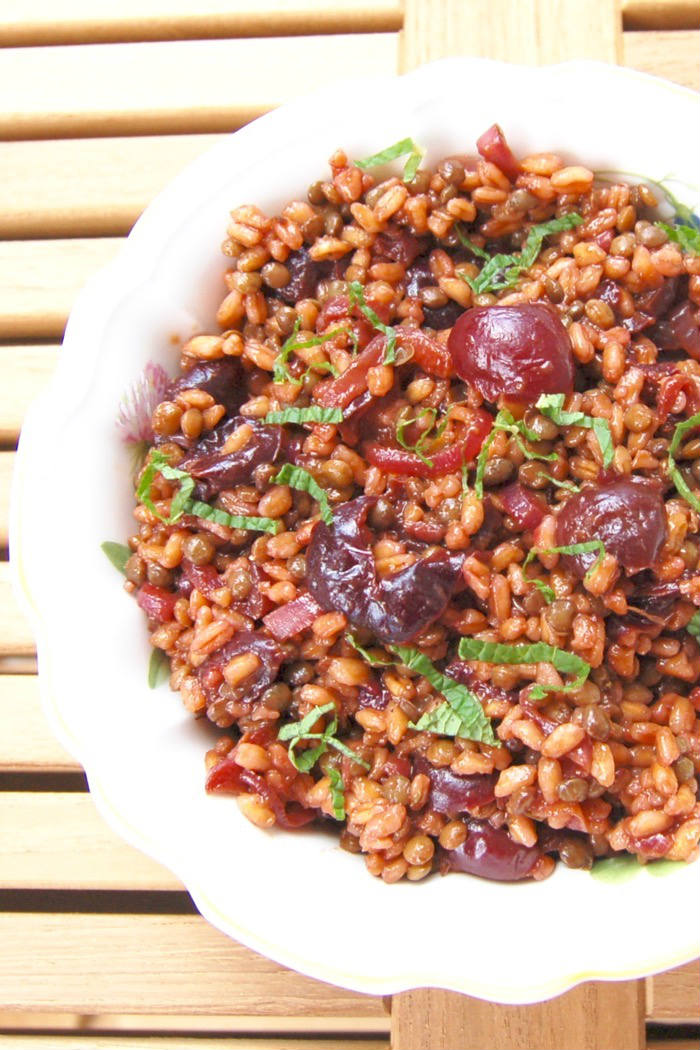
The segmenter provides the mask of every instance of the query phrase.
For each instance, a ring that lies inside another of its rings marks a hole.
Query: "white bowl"
[[[473,148],[476,137],[495,120],[502,124],[516,152],[553,149],[597,169],[614,169],[693,182],[700,167],[697,95],[668,82],[593,62],[534,68],[470,59],[449,59],[407,75],[342,83],[277,110],[234,134],[192,164],[149,205],[114,262],[94,278],[77,298],[52,386],[31,408],[20,441],[12,517],[12,548],[16,579],[37,634],[42,692],[48,718],[61,742],[84,764],[98,810],[123,837],[176,872],[207,919],[236,940],[307,975],[363,992],[385,994],[420,986],[438,986],[505,1003],[527,1003],[555,995],[584,980],[632,978],[678,965],[700,954],[697,865],[677,867],[663,879],[642,870],[623,887],[562,866],[544,883],[500,884],[460,875],[389,886],[368,876],[361,860],[339,850],[336,840],[320,833],[261,832],[244,820],[233,800],[204,794],[203,756],[212,734],[192,719],[166,686],[150,692],[145,684],[149,649],[143,616],[98,547],[106,539],[124,540],[132,524],[129,455],[117,438],[114,422],[120,396],[151,359],[176,372],[174,340],[212,327],[226,262],[218,251],[230,207],[254,201],[268,211],[305,192],[337,145],[361,157],[409,134],[428,149],[428,159]],[[689,190],[680,188],[685,202],[698,204]]]

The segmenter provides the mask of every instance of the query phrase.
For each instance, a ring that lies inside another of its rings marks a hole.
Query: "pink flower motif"
[[[164,398],[171,379],[160,365],[150,362],[146,366],[142,375],[126,392],[120,402],[116,424],[122,440],[127,444],[151,443],[154,438],[151,422],[152,412]]]

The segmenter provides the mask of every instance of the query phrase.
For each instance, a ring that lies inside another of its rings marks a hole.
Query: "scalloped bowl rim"
[[[168,249],[174,211],[192,190],[196,201],[202,178],[211,194],[233,183],[238,176],[226,172],[225,159],[240,149],[261,146],[264,152],[273,133],[280,135],[313,107],[342,99],[348,89],[358,90],[355,81],[344,81],[283,106],[234,133],[195,160],[162,191],[143,213],[115,259],[93,277],[78,295],[68,323],[58,366],[46,391],[32,404],[20,439],[11,500],[11,546],[13,578],[18,597],[35,630],[38,641],[41,694],[44,712],[56,736],[86,769],[91,793],[102,816],[123,838],[176,873],[190,893],[198,909],[211,924],[248,947],[309,976],[361,992],[383,995],[422,986],[437,986],[497,1002],[525,1004],[558,995],[582,981],[631,979],[679,965],[700,955],[700,946],[691,921],[675,932],[673,946],[658,945],[610,968],[600,962],[579,969],[574,958],[557,973],[549,966],[539,975],[536,967],[504,988],[496,974],[459,973],[453,964],[448,973],[425,962],[407,964],[391,972],[364,973],[344,968],[333,951],[323,958],[265,936],[247,925],[245,906],[224,906],[210,895],[196,864],[184,856],[178,843],[157,841],[140,827],[133,812],[123,813],[112,783],[108,789],[101,781],[98,757],[80,740],[76,727],[65,720],[61,696],[67,682],[55,683],[54,626],[41,611],[40,585],[31,580],[33,552],[23,546],[32,485],[32,468],[37,469],[52,422],[67,429],[69,419],[84,408],[102,360],[97,352],[85,369],[85,349],[99,332],[104,332],[133,293],[145,289]],[[697,108],[700,95],[646,74],[594,62],[572,62],[546,67],[516,66],[484,59],[444,59],[397,78],[394,74],[362,81],[362,90],[397,92],[399,87],[413,91],[413,103],[421,85],[430,92],[431,81],[447,83],[450,77],[476,71],[536,84],[591,76],[657,93],[671,94]],[[673,872],[674,889],[685,890],[688,880]],[[363,871],[358,865],[354,890],[362,896]],[[582,873],[563,871],[574,889]],[[465,899],[478,890],[464,882]],[[420,894],[422,887],[413,885],[410,892]],[[651,879],[645,871],[636,878]]]

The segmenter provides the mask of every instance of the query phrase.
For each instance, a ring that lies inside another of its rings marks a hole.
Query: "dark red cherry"
[[[574,378],[574,362],[570,341],[565,327],[554,310],[542,304],[520,304],[522,305],[476,307],[465,312],[456,321],[449,337],[448,346],[457,374],[476,388],[486,400],[495,402],[501,394],[512,400],[532,405],[544,393],[572,393]]]
[[[557,546],[570,545],[591,540],[602,540],[607,552],[615,556],[622,567],[631,572],[637,572],[650,567],[656,560],[666,535],[666,519],[663,500],[659,487],[652,482],[637,477],[621,476],[596,486],[586,488],[566,501],[558,515],[556,538]],[[583,577],[597,559],[595,552],[581,555],[564,555],[565,566]]]

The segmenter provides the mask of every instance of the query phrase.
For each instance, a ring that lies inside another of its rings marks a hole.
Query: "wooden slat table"
[[[390,1004],[303,978],[231,942],[198,917],[176,877],[117,838],[101,821],[86,793],[82,771],[52,738],[40,713],[33,636],[14,603],[6,560],[9,488],[17,437],[27,405],[52,374],[70,305],[82,283],[111,257],[146,204],[179,169],[226,133],[289,97],[344,74],[405,69],[446,54],[473,54],[533,63],[588,57],[623,63],[699,87],[700,7],[696,0],[623,0],[544,0],[286,0],[10,0],[0,8],[0,365],[0,704],[0,1050],[141,1050],[212,1049],[225,1044],[239,1050],[389,1050],[480,1048],[680,1049],[697,1045],[700,1019],[697,963],[643,982],[585,986],[537,1008],[503,1008],[432,989],[396,995]]]

